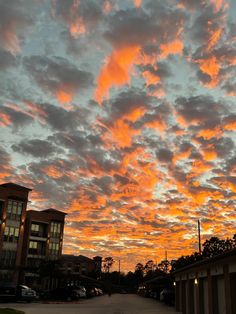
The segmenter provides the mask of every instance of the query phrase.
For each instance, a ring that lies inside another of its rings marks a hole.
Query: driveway
[[[74,303],[55,303],[51,304],[37,303],[24,304],[26,303],[0,304],[1,308],[5,307],[9,307],[25,311],[26,314],[94,314],[165,314],[176,313],[173,307],[166,306],[163,304],[155,300],[141,297],[136,295],[124,294],[115,294],[110,297],[106,295],[105,296],[97,297],[92,299],[84,300]]]

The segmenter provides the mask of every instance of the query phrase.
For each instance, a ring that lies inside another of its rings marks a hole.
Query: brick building
[[[12,183],[0,184],[0,218],[1,222],[0,227],[0,282],[17,282],[21,266],[23,244],[24,230],[26,211],[28,200],[28,195],[31,189]]]
[[[63,254],[60,259],[60,265],[62,272],[64,275],[68,274],[71,280],[76,279],[78,279],[81,275],[92,276],[97,278],[100,277],[101,273],[102,261],[102,257],[98,256],[97,256],[92,259],[82,255],[74,256],[76,255]]]
[[[12,183],[0,184],[0,284],[13,284],[22,283],[40,285],[40,278],[39,269],[42,261],[54,261],[59,259],[62,253],[62,249],[64,226],[64,222],[66,213],[50,208],[42,211],[27,210],[28,196],[31,189]]]
[[[65,213],[52,208],[41,211],[30,210],[26,212],[25,231],[24,235],[22,259],[22,264],[24,271],[21,278],[21,281],[31,286],[41,286],[40,266],[42,262],[49,261],[54,261],[59,259],[62,253],[63,235],[64,229]]]

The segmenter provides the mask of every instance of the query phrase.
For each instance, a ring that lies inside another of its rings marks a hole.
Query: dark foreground
[[[82,300],[76,303],[55,303],[51,304],[35,303],[29,303],[31,304],[24,303],[4,304],[0,304],[0,308],[9,307],[21,310],[28,314],[96,314],[163,314],[176,313],[173,307],[166,306],[158,301],[151,299],[144,298],[139,296],[127,294],[115,294],[110,297],[106,295],[96,298],[86,300]]]

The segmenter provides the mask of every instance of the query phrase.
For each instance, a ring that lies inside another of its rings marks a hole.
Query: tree
[[[138,264],[135,266],[135,272],[138,273],[142,273],[143,276],[144,269],[144,265],[140,263],[136,263]]]
[[[161,261],[158,265],[157,268],[161,271],[165,273],[169,273],[171,269],[171,263],[170,261],[166,259],[166,260]]]
[[[112,257],[106,257],[103,261],[103,267],[105,272],[109,273],[111,268],[115,261],[114,260]]]
[[[203,251],[202,253],[203,257],[207,257],[209,258],[233,249],[234,245],[234,241],[235,240],[231,239],[222,240],[217,237],[213,237],[209,239],[211,240],[206,240],[203,245]]]
[[[147,261],[144,267],[144,269],[146,273],[154,271],[155,267],[155,265],[153,261],[154,260],[151,260]]]
[[[202,260],[206,258],[210,258],[226,252],[236,248],[236,233],[231,240],[230,238],[224,239],[220,239],[217,237],[212,237],[208,240],[206,240],[203,244],[203,249],[202,253],[196,252],[190,255],[184,256],[182,256],[173,263],[172,267],[172,271],[174,271],[178,269],[197,262]]]
[[[144,265],[140,263],[137,263],[136,267],[135,265],[135,270],[134,274],[137,280],[137,285],[141,283],[143,281],[144,271]]]

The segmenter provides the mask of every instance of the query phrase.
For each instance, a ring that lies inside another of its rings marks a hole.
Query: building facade
[[[236,255],[236,249],[223,254],[201,261],[178,270],[174,272],[176,288],[176,310],[184,314],[236,314]]]
[[[98,256],[97,256],[92,259],[85,256],[81,255],[76,256],[76,255],[63,254],[60,259],[61,269],[62,269],[64,273],[69,273],[71,278],[74,277],[82,275],[93,276],[97,278],[101,275],[102,259],[102,257]]]
[[[42,275],[47,275],[42,268],[43,263],[45,268],[52,266],[60,257],[62,253],[63,236],[64,230],[65,217],[66,213],[51,208],[46,210],[38,211],[30,210],[26,212],[25,231],[24,235],[22,259],[22,264],[24,271],[21,280],[24,283],[34,287],[38,287],[42,285],[41,279]]]
[[[25,229],[25,225],[26,211],[28,200],[28,195],[31,189],[12,183],[0,184],[0,218],[1,222],[0,227],[0,283],[5,283],[10,282],[17,283],[21,269],[22,254],[23,246],[23,242]]]
[[[0,184],[0,285],[4,285],[9,284],[14,285],[22,283],[32,286],[38,287],[42,284],[41,279],[41,272],[43,276],[42,263],[43,265],[47,272],[51,265],[61,257],[62,253],[63,235],[64,231],[65,213],[52,208],[40,211],[30,210],[27,211],[28,196],[31,189],[12,183]]]

